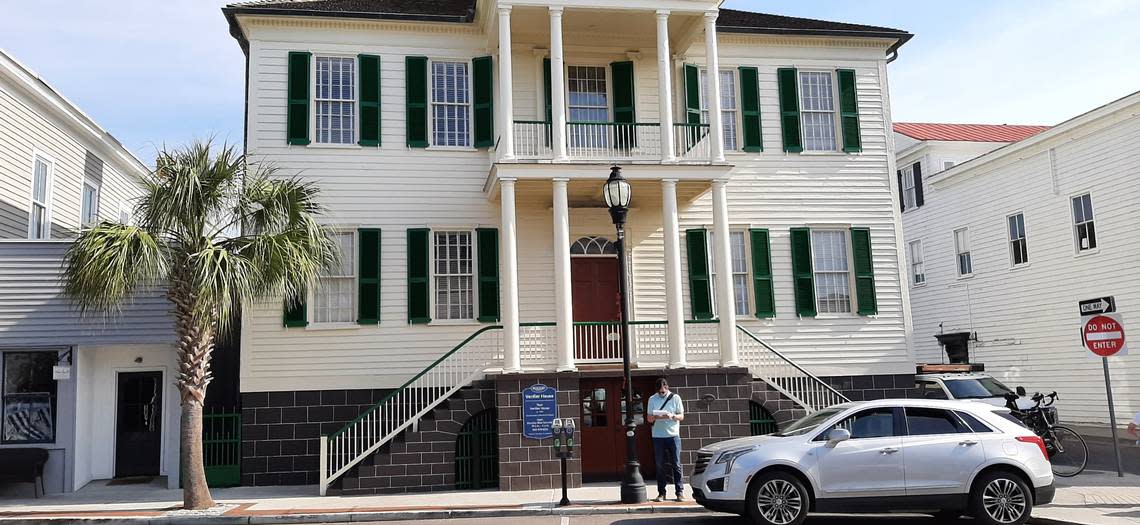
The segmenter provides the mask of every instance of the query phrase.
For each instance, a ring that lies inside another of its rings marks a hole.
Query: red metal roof
[[[1049,129],[1051,126],[1029,125],[1011,125],[923,123],[912,123],[896,122],[893,126],[894,131],[920,141],[963,141],[986,142],[1016,142],[1032,136]]]

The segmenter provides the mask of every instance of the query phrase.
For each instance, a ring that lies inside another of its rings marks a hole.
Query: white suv
[[[783,433],[724,441],[698,450],[691,483],[695,500],[708,509],[741,514],[758,524],[799,525],[810,511],[851,513],[903,510],[928,511],[947,516],[970,515],[985,525],[1019,525],[1028,520],[1033,505],[1051,502],[1054,494],[1053,477],[1043,441],[1011,417],[1007,409],[976,402],[905,399],[840,404],[814,413],[788,426]]]

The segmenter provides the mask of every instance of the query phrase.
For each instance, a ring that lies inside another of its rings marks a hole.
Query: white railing
[[[685,326],[686,360],[690,362],[719,362],[720,358],[718,325],[718,320],[687,320]]]
[[[515,156],[520,159],[549,159],[553,156],[551,144],[552,144],[551,124],[543,121],[523,121],[515,120],[513,126]]]
[[[653,123],[574,122],[567,124],[567,136],[568,154],[571,159],[608,161],[613,160],[661,160],[661,136],[659,124]]]
[[[421,372],[333,434],[320,436],[319,493],[324,496],[330,484],[351,468],[408,428],[457,391],[482,376],[501,354],[502,326],[489,326],[476,332]]]
[[[674,151],[679,161],[696,162],[709,162],[711,158],[711,142],[708,124],[696,124],[674,123]]]
[[[535,322],[533,323],[520,323],[520,362],[527,367],[540,367],[557,364],[557,340],[556,323],[550,322]]]
[[[738,325],[737,329],[741,332],[738,338],[738,350],[739,358],[750,370],[753,376],[759,378],[810,412],[841,403],[849,401],[847,397],[773,348],[746,329]]]

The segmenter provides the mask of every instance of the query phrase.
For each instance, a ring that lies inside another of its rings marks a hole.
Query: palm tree
[[[275,297],[297,302],[323,269],[337,262],[337,247],[317,220],[327,210],[317,202],[318,188],[295,178],[275,177],[272,167],[252,165],[230,145],[213,152],[210,142],[198,142],[182,149],[159,152],[155,171],[144,177],[144,193],[135,205],[135,225],[104,222],[80,233],[64,258],[65,292],[83,312],[115,312],[136,293],[164,288],[172,307],[179,370],[176,384],[181,398],[181,456],[184,509],[202,509],[214,505],[206,483],[202,452],[202,412],[206,389],[211,380],[210,361],[216,335],[237,320],[241,305]]]

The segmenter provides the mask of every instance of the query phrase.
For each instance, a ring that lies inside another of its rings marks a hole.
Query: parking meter
[[[554,440],[554,446],[556,457],[561,457],[562,451],[562,439],[564,430],[563,421],[562,419],[554,418],[551,427]]]
[[[562,498],[558,506],[569,505],[567,478],[567,459],[571,458],[573,453],[575,424],[573,418],[565,418],[563,419],[553,419],[551,427],[554,439],[555,458],[560,459],[561,467],[562,489]]]
[[[565,418],[563,425],[563,432],[565,433],[566,439],[567,454],[572,456],[574,445],[574,438],[575,424],[573,418]]]

